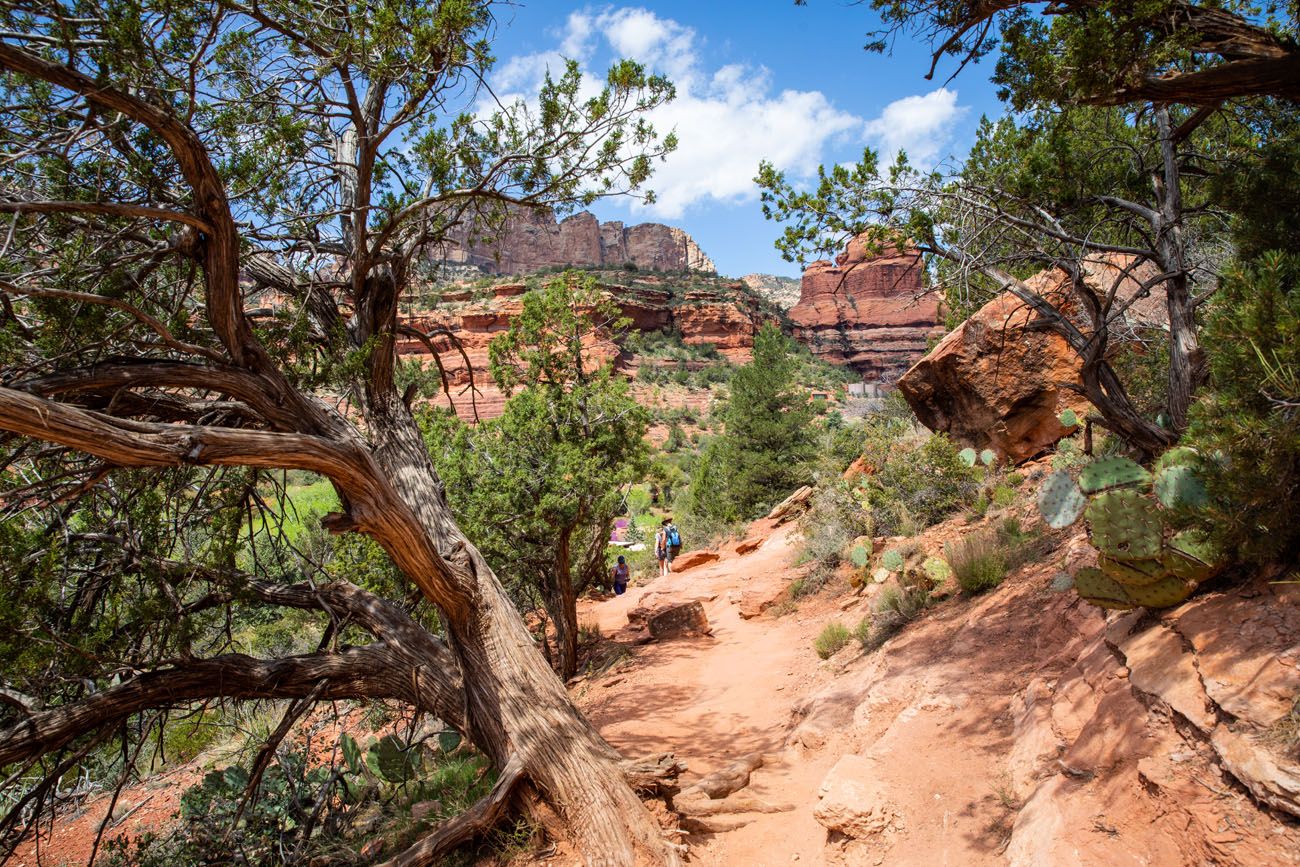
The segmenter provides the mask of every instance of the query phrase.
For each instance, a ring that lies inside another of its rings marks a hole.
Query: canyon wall
[[[399,355],[419,357],[426,366],[440,365],[450,387],[451,396],[437,395],[435,405],[451,405],[464,420],[495,418],[502,413],[506,397],[494,384],[488,371],[488,351],[491,340],[509,327],[522,310],[523,283],[506,283],[483,290],[461,289],[442,294],[443,303],[430,311],[405,318],[403,323],[432,336],[428,343],[409,336],[398,341]],[[680,279],[663,275],[640,274],[627,285],[602,285],[602,289],[617,304],[635,332],[678,331],[686,345],[713,345],[726,360],[740,364],[750,360],[754,335],[766,322],[777,321],[778,310],[739,281],[699,277],[682,287]],[[614,360],[616,371],[632,377],[642,360],[633,357],[612,340],[596,336],[587,344],[588,358],[598,363]]]
[[[646,223],[628,226],[619,221],[601,222],[590,212],[579,212],[559,222],[551,211],[513,208],[507,217],[503,230],[495,240],[485,241],[470,227],[459,227],[452,232],[444,248],[435,256],[455,264],[470,264],[493,274],[520,275],[556,267],[621,267],[631,264],[642,270],[714,272],[716,267],[688,234],[679,228],[656,223]]]
[[[942,333],[938,294],[926,289],[921,255],[916,250],[890,251],[871,256],[857,239],[834,262],[824,260],[811,263],[803,273],[799,302],[789,311],[795,338],[807,345],[815,355],[833,364],[849,366],[866,381],[892,383],[925,353],[929,339]]]

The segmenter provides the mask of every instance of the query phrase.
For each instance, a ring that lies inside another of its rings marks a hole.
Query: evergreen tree
[[[805,393],[796,384],[797,360],[786,337],[775,325],[765,325],[756,335],[752,362],[737,370],[732,379],[730,400],[725,411],[725,434],[704,449],[692,483],[692,510],[709,517],[731,520],[753,518],[809,480],[809,463],[815,451],[812,408]]]
[[[507,403],[502,416],[471,429],[451,416],[430,417],[425,431],[438,472],[448,486],[448,499],[460,524],[521,603],[531,606],[538,596],[555,626],[560,673],[568,679],[577,671],[577,597],[603,577],[612,522],[622,506],[624,487],[643,476],[648,452],[644,439],[649,415],[632,398],[627,380],[589,358],[591,346],[626,326],[626,321],[589,278],[579,280],[570,274],[524,296],[522,314],[490,345],[491,373],[505,391],[523,386]]]

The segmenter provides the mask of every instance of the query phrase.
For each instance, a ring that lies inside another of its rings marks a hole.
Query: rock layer
[[[483,230],[467,227],[454,230],[439,257],[450,263],[474,265],[492,274],[513,275],[526,274],[547,268],[568,266],[587,267],[634,265],[642,270],[715,272],[715,266],[686,231],[654,222],[627,226],[618,221],[601,223],[591,212],[579,212],[559,222],[551,211],[513,208],[507,216],[504,227],[493,241],[477,237]]]
[[[929,337],[939,334],[940,313],[937,295],[925,289],[921,256],[916,250],[890,251],[871,256],[860,241],[854,239],[835,261],[812,262],[804,271],[798,304],[789,312],[796,338],[808,346],[812,352],[830,363],[848,366],[868,381],[892,383],[925,352]]]
[[[1057,418],[1067,408],[1083,414],[1090,404],[1067,386],[1080,382],[1080,360],[1060,335],[1031,327],[1037,315],[1009,291],[996,297],[950,333],[898,381],[899,389],[919,418],[931,430],[946,432],[960,442],[979,448],[991,447],[1013,462],[1021,462],[1048,448],[1073,429],[1064,427]],[[1116,297],[1130,300],[1140,289],[1142,282],[1156,273],[1148,263],[1125,274],[1128,259],[1098,260],[1085,265],[1091,283],[1104,293],[1115,279],[1123,277]],[[1026,281],[1030,288],[1069,315],[1075,315],[1065,275],[1058,271],[1043,271]],[[1157,325],[1160,312],[1150,299],[1142,299],[1127,309],[1127,325]],[[1123,334],[1123,324],[1114,331],[1117,338]]]
[[[457,289],[442,295],[443,303],[433,310],[408,317],[404,322],[431,336],[428,343],[412,337],[402,338],[397,349],[402,356],[419,357],[431,367],[436,359],[451,388],[450,403],[460,417],[469,420],[495,418],[502,413],[506,397],[494,386],[488,371],[488,351],[491,340],[509,327],[522,310],[521,296],[528,290],[524,283],[506,283],[484,290]],[[677,329],[686,345],[713,345],[726,359],[741,364],[749,359],[755,333],[778,314],[742,283],[711,278],[696,278],[692,288],[684,290],[665,275],[640,275],[628,286],[604,285],[604,290],[630,321],[630,328],[644,333]],[[637,364],[611,339],[594,339],[588,347],[589,358],[596,363],[614,361],[619,372],[634,377]],[[439,395],[437,403],[445,403],[449,399]]]

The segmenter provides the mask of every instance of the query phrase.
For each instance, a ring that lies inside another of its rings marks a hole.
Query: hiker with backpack
[[[624,555],[619,555],[617,559],[617,564],[613,567],[612,576],[613,589],[616,596],[621,595],[626,591],[629,578],[629,568]]]
[[[671,563],[680,552],[682,546],[680,532],[670,517],[665,517],[662,522],[661,528],[657,531],[655,539],[655,550],[660,566],[660,575],[665,576],[671,573]]]

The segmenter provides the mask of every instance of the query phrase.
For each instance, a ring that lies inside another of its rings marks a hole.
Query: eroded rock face
[[[801,279],[768,274],[752,273],[739,278],[749,287],[785,310],[789,310],[799,303],[801,295]]]
[[[1090,406],[1082,396],[1064,386],[1080,381],[1078,356],[1059,335],[1030,327],[1036,316],[1021,300],[1007,292],[993,299],[948,335],[899,379],[898,387],[921,421],[932,430],[946,432],[956,440],[981,449],[990,446],[1012,462],[1020,462],[1044,451],[1072,430],[1059,423],[1058,416],[1067,408],[1083,414]],[[1031,288],[1068,314],[1074,315],[1064,273],[1046,270],[1027,281]],[[1104,292],[1121,274],[1128,261],[1111,260],[1092,262],[1086,267],[1095,286]],[[1139,290],[1142,281],[1154,275],[1151,265],[1143,265],[1122,278],[1118,298],[1129,299]],[[1127,315],[1131,324],[1152,324],[1158,320],[1159,311],[1147,299],[1131,307]]]
[[[493,274],[524,274],[555,266],[622,266],[630,263],[645,270],[713,272],[717,269],[686,231],[658,223],[639,224],[628,227],[617,221],[602,223],[590,212],[582,212],[558,221],[552,212],[519,208],[512,209],[498,238],[490,242],[477,238],[472,227],[454,230],[445,248],[434,255],[453,263],[475,265]]]
[[[826,361],[852,368],[866,380],[891,383],[924,354],[929,336],[937,334],[940,321],[939,300],[934,292],[926,292],[920,253],[913,250],[891,251],[872,257],[856,239],[834,263],[822,260],[808,265],[803,274],[799,302],[790,311],[795,337]]]
[[[467,420],[494,418],[502,414],[506,398],[492,382],[488,368],[488,351],[491,340],[507,329],[522,310],[521,296],[528,290],[524,283],[504,283],[486,290],[455,290],[442,294],[442,303],[433,310],[408,317],[403,323],[435,336],[427,343],[412,337],[400,338],[397,351],[404,356],[421,356],[428,366],[440,364],[452,391],[450,403],[460,417]],[[712,345],[732,363],[748,362],[756,332],[767,322],[775,319],[776,313],[742,283],[714,278],[695,278],[700,286],[683,292],[671,276],[641,275],[628,286],[605,286],[605,291],[630,323],[630,328],[644,333],[677,329],[687,345]],[[587,345],[588,357],[593,364],[616,362],[616,369],[627,376],[635,375],[635,366],[613,340],[594,339]],[[435,402],[446,406],[448,398],[440,395]]]

